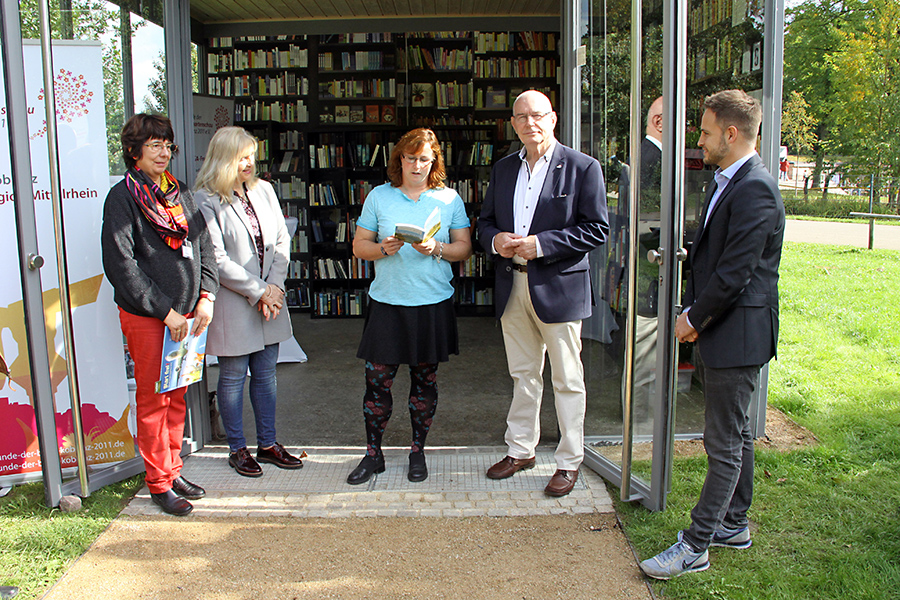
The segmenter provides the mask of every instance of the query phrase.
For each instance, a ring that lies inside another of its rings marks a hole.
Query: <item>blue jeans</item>
[[[279,349],[279,344],[272,344],[259,351],[246,355],[229,357],[225,356],[218,357],[219,373],[217,388],[217,398],[220,412],[231,452],[239,450],[247,445],[243,432],[243,397],[244,385],[249,367],[250,375],[249,394],[255,417],[258,447],[270,447],[276,442],[275,423],[277,382],[276,381],[276,366]]]
[[[731,528],[739,528],[748,525],[747,512],[752,501],[754,466],[754,443],[750,429],[749,408],[751,397],[757,386],[761,366],[750,366],[731,368],[710,368],[705,366],[698,350],[698,372],[704,389],[705,411],[704,444],[708,457],[708,471],[699,500],[691,512],[692,524],[683,534],[685,541],[699,551],[707,549],[715,530],[722,525]]]

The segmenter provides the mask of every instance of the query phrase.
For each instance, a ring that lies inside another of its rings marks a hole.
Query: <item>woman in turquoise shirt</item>
[[[375,277],[370,287],[368,312],[357,357],[366,360],[366,391],[364,397],[364,414],[367,436],[367,454],[346,479],[350,485],[362,484],[386,468],[380,442],[394,406],[390,387],[401,363],[409,365],[411,385],[409,396],[412,436],[408,475],[410,481],[424,481],[428,475],[424,454],[425,439],[433,420],[437,403],[436,374],[439,362],[446,362],[451,354],[458,354],[458,340],[453,298],[451,262],[465,260],[471,253],[470,224],[460,195],[444,185],[446,173],[438,139],[431,130],[419,128],[406,133],[393,148],[388,167],[389,182],[372,190],[366,198],[354,237],[353,250],[357,258],[376,262]],[[407,243],[394,235],[398,223],[422,226],[436,209],[440,212],[440,228],[434,237],[420,243]]]

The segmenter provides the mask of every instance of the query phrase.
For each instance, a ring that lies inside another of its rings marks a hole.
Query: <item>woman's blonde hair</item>
[[[203,189],[209,192],[218,194],[222,203],[232,202],[234,185],[238,178],[238,165],[241,159],[252,151],[255,155],[258,145],[257,139],[241,127],[230,126],[221,128],[215,133],[210,141],[204,162],[198,174],[195,184],[195,190]],[[256,186],[258,179],[255,173],[247,183],[247,187],[252,189]]]

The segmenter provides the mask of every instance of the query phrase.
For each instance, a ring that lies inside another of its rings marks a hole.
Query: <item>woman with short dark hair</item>
[[[408,364],[411,381],[409,407],[413,433],[407,478],[411,481],[424,481],[428,475],[424,452],[425,441],[436,411],[437,399],[436,374],[439,362],[447,362],[450,354],[458,354],[458,340],[453,298],[451,262],[465,259],[471,254],[470,225],[462,200],[455,190],[444,187],[445,169],[439,141],[431,130],[419,128],[403,135],[391,153],[388,169],[390,182],[374,188],[365,199],[353,242],[354,256],[364,260],[376,261],[374,279],[370,286],[368,311],[357,356],[366,360],[366,390],[364,398],[364,415],[367,437],[367,454],[346,480],[352,485],[360,484],[386,469],[381,443],[393,406],[391,387],[400,364]],[[440,214],[440,228],[430,240],[405,242],[395,235],[397,225],[402,223],[423,226],[435,210]]]
[[[202,498],[206,491],[181,477],[181,452],[186,410],[183,387],[169,392],[157,393],[155,387],[159,379],[164,334],[167,326],[173,341],[181,341],[190,333],[196,335],[205,330],[212,318],[218,280],[213,247],[203,217],[196,208],[188,188],[167,170],[172,155],[177,152],[171,122],[161,115],[137,114],[126,123],[121,134],[123,157],[128,168],[122,181],[110,189],[104,205],[101,243],[104,271],[114,290],[114,300],[119,308],[120,323],[135,367],[137,442],[146,467],[146,482],[153,501],[169,514],[187,515],[193,508],[188,500]]]

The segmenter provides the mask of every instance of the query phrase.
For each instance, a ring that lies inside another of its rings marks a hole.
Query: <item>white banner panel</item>
[[[60,171],[77,368],[88,463],[94,465],[118,462],[135,456],[134,426],[128,427],[130,410],[122,336],[112,289],[103,275],[100,245],[102,209],[109,185],[101,47],[100,42],[56,41],[52,44]],[[11,381],[0,374],[0,485],[8,478],[20,482],[27,473],[41,473],[25,334],[23,301],[17,260],[16,227],[8,140],[6,97],[0,98],[1,137],[0,142],[0,255],[7,257],[0,267],[0,352],[11,369]],[[28,124],[33,175],[32,190],[37,222],[39,251],[46,261],[41,271],[49,353],[61,461],[64,468],[76,466],[72,433],[73,429],[61,323],[50,188],[41,53],[38,43],[26,40],[24,47]]]

